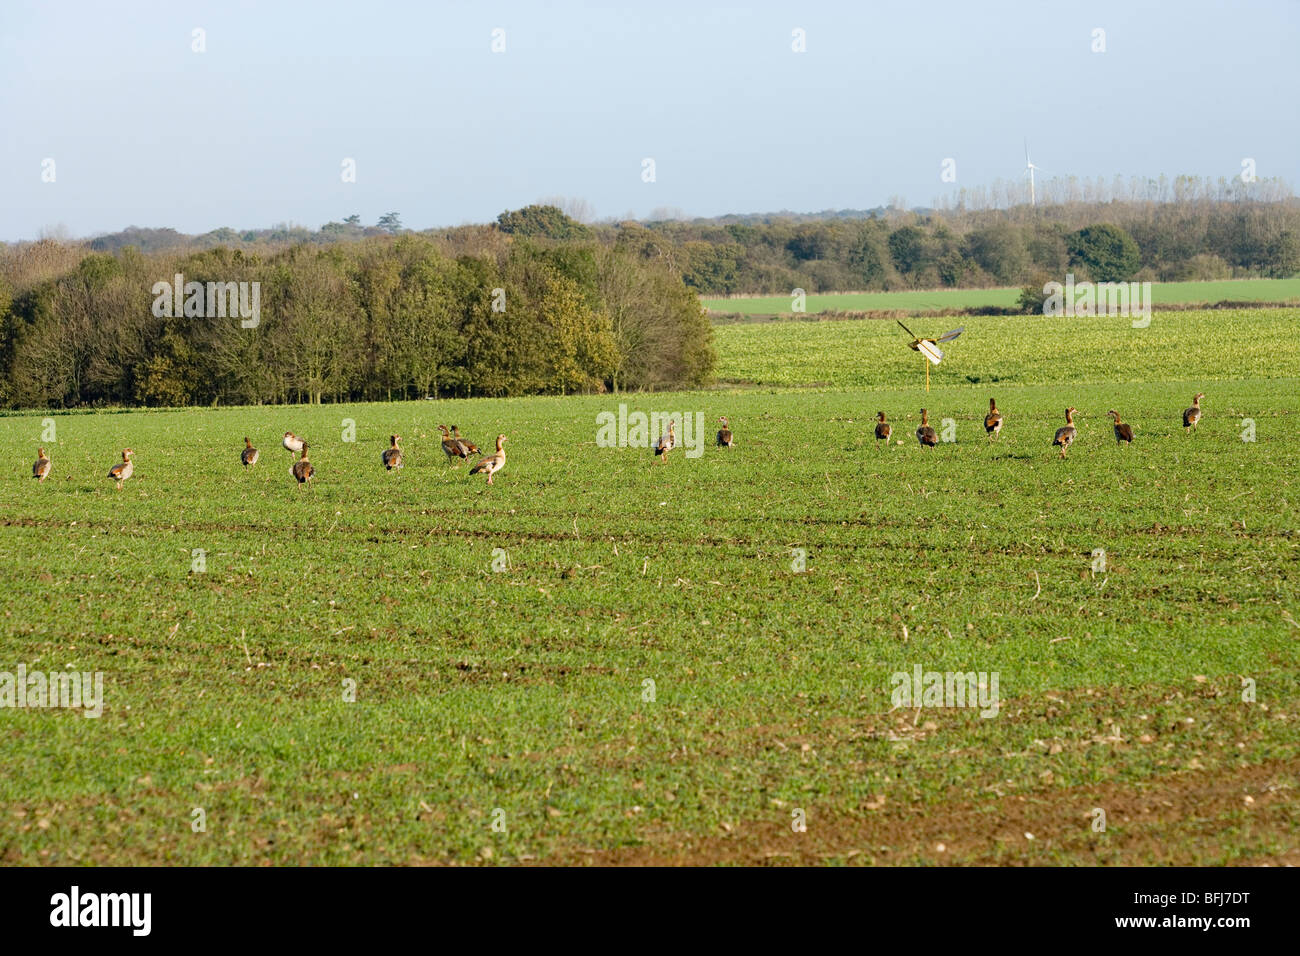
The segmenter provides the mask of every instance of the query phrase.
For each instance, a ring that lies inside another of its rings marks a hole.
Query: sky
[[[1024,176],[1025,139],[1042,176],[1236,176],[1250,157],[1258,174],[1300,184],[1300,4],[1297,0],[1062,2],[690,2],[282,2],[80,2],[0,0],[0,241],[100,234],[135,225],[199,233],[223,226],[244,230],[291,222],[313,228],[355,213],[368,225],[390,210],[415,229],[491,221],[501,212],[557,195],[585,200],[597,217],[640,217],[668,207],[690,216],[877,207],[897,197],[921,207],[957,190]],[[343,181],[348,159],[355,162],[355,181]],[[956,182],[941,180],[947,158]]]

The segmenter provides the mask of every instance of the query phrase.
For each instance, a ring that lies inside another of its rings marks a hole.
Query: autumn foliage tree
[[[371,237],[323,246],[299,244],[269,254],[219,247],[199,251],[141,253],[129,246],[102,253],[41,242],[0,251],[0,403],[12,407],[237,404],[572,393],[696,386],[708,381],[714,364],[710,327],[698,300],[664,261],[643,251],[476,229],[458,245],[426,236]],[[261,315],[246,326],[238,314],[195,314],[155,309],[154,285],[170,288],[177,275],[205,291],[217,283],[257,283]]]

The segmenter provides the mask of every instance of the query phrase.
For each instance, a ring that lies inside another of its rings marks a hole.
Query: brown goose
[[[301,458],[293,464],[291,468],[291,476],[299,483],[300,487],[308,482],[313,478],[315,469],[308,459],[308,452],[309,446],[304,443],[301,449]]]
[[[667,433],[658,439],[652,449],[655,456],[660,458],[661,464],[666,462],[668,452],[674,448],[676,443],[675,428],[674,420],[669,420]]]
[[[471,455],[480,454],[480,449],[475,444],[466,439],[462,438],[459,432],[458,426],[452,424],[451,428],[453,440],[457,441],[462,446],[466,453],[465,457]]]
[[[921,412],[922,419],[921,424],[916,430],[916,436],[920,444],[924,448],[932,448],[936,446],[938,442],[938,437],[934,428],[928,425],[928,413],[926,409],[922,409]]]
[[[33,466],[33,477],[42,483],[50,473],[52,465],[51,460],[47,457],[44,447],[38,450],[38,457]]]
[[[986,434],[991,438],[995,436],[1000,436],[1003,420],[1002,414],[998,410],[994,399],[990,397],[989,408],[989,412],[986,416],[984,422],[986,430]]]
[[[892,432],[892,426],[886,421],[886,417],[884,411],[878,411],[877,416],[877,422],[874,431],[877,447],[882,440],[888,445]]]
[[[382,461],[385,468],[390,471],[403,468],[403,457],[402,452],[399,447],[400,435],[392,435],[390,438],[390,447],[383,452],[382,457]]]
[[[728,418],[724,416],[719,419],[723,427],[717,432],[716,441],[718,447],[733,447],[733,436],[729,426]]]
[[[259,455],[259,451],[251,445],[249,438],[245,436],[245,447],[241,452],[241,461],[245,468],[250,467],[258,462]]]
[[[1131,445],[1134,435],[1131,424],[1122,423],[1119,413],[1112,409],[1107,414],[1113,417],[1114,423],[1114,433],[1118,444],[1126,443]]]
[[[1073,422],[1073,415],[1076,409],[1070,406],[1066,411],[1066,425],[1058,429],[1052,442],[1053,446],[1060,446],[1060,457],[1065,459],[1067,450],[1075,439],[1077,432]]]
[[[1186,434],[1197,426],[1202,414],[1200,402],[1204,397],[1204,393],[1197,393],[1194,398],[1192,406],[1184,410],[1183,415],[1183,423]]]
[[[496,451],[494,455],[483,458],[472,467],[469,473],[474,474],[483,473],[487,474],[487,484],[492,485],[494,474],[502,469],[506,461],[506,456],[503,446],[507,436],[503,434],[496,437]]]
[[[291,453],[301,452],[305,445],[305,440],[291,432],[286,432],[283,439],[283,447]]]
[[[112,467],[107,476],[116,482],[116,487],[119,491],[123,487],[123,483],[131,477],[134,469],[133,459],[133,450],[129,448],[122,451],[122,461]]]
[[[439,430],[443,433],[442,447],[447,456],[450,463],[454,463],[454,459],[464,459],[468,457],[469,453],[462,442],[452,438],[446,425],[438,425]]]

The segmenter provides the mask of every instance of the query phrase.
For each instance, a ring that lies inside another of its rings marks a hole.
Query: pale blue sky
[[[1053,175],[1236,175],[1245,156],[1256,159],[1258,174],[1300,183],[1300,4],[1287,0],[1227,2],[903,2],[634,3],[312,2],[4,2],[0,3],[0,240],[26,239],[57,225],[81,236],[138,225],[202,232],[222,225],[249,229],[289,220],[312,228],[355,212],[368,224],[392,209],[413,229],[489,219],[548,195],[581,197],[603,218],[673,206],[691,214],[876,207],[897,194],[920,206],[957,187],[940,182],[940,162],[955,157],[959,187],[1022,175],[1025,135],[1034,161]],[[344,157],[357,160],[357,183],[339,180]],[[807,53],[791,52],[794,28],[806,30]],[[194,27],[206,30],[206,53],[191,52]],[[506,52],[492,53],[492,29],[505,29]],[[1106,30],[1106,53],[1090,51],[1096,27]],[[656,162],[656,183],[641,181],[645,157]],[[40,181],[45,158],[55,159],[55,183]]]

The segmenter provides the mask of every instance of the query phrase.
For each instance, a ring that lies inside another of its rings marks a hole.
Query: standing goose
[[[44,448],[38,448],[38,457],[33,466],[33,477],[42,483],[49,475],[53,464],[47,456]]]
[[[877,422],[874,431],[877,447],[882,440],[888,445],[892,432],[892,426],[886,421],[886,417],[884,411],[878,411],[877,416]]]
[[[1197,393],[1194,398],[1192,406],[1184,410],[1183,415],[1183,424],[1186,434],[1197,426],[1202,414],[1200,402],[1204,397],[1204,393]]]
[[[674,420],[669,420],[667,433],[658,439],[653,448],[653,453],[656,457],[660,457],[661,463],[666,463],[668,452],[674,448],[676,443],[675,428]]]
[[[133,456],[133,450],[129,448],[122,451],[122,461],[112,467],[107,476],[116,482],[116,489],[121,490],[124,482],[130,478],[134,471]]]
[[[727,417],[724,416],[719,419],[723,427],[717,432],[716,441],[718,447],[733,447],[733,436],[729,426],[729,422]]]
[[[1002,414],[998,410],[994,399],[990,397],[989,408],[989,412],[986,416],[984,422],[986,433],[991,439],[996,436],[1000,436],[1003,420]]]
[[[1113,417],[1114,423],[1114,433],[1118,444],[1126,443],[1131,445],[1134,435],[1132,426],[1130,424],[1122,423],[1119,413],[1112,409],[1107,414]]]
[[[506,456],[503,446],[507,436],[502,434],[497,436],[496,443],[496,451],[494,455],[483,458],[471,468],[469,474],[487,473],[487,484],[493,484],[493,475],[502,469],[506,461]]]
[[[391,471],[395,469],[399,469],[403,467],[403,456],[399,447],[400,435],[392,435],[390,438],[390,447],[383,452],[382,457],[383,464],[387,470]]]
[[[442,447],[447,456],[450,463],[454,463],[454,459],[463,459],[468,457],[469,453],[465,447],[463,442],[453,439],[445,425],[438,425],[439,430],[443,433]]]
[[[1073,415],[1076,409],[1070,406],[1066,411],[1066,425],[1057,430],[1053,442],[1053,446],[1060,446],[1060,458],[1065,459],[1068,448],[1075,439],[1077,432],[1073,422]]]
[[[916,430],[916,436],[920,444],[924,448],[932,448],[936,446],[938,442],[938,437],[935,429],[928,424],[928,413],[926,409],[921,409],[921,413],[922,419],[921,424]]]
[[[291,432],[286,432],[283,439],[283,447],[291,453],[301,452],[305,445],[304,439],[295,435]]]
[[[467,439],[462,438],[459,432],[458,426],[452,424],[451,429],[453,439],[461,445],[465,452],[465,457],[471,455],[480,454],[480,449],[476,445]]]
[[[249,438],[245,436],[245,447],[241,452],[241,461],[246,469],[257,463],[259,456],[259,451],[251,445]]]
[[[301,458],[293,464],[291,468],[291,476],[299,483],[300,487],[310,481],[314,475],[314,468],[308,459],[308,445],[304,443],[301,449]]]

